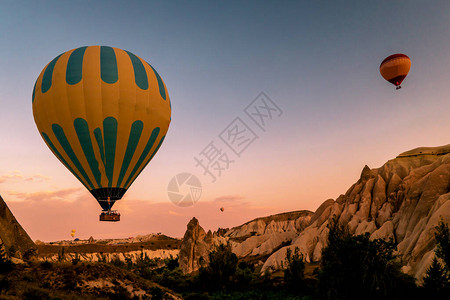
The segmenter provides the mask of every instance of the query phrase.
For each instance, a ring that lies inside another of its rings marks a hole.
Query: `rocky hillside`
[[[18,265],[12,270],[6,273],[0,271],[0,280],[1,284],[0,299],[85,299],[153,299],[182,300],[181,296],[171,290],[159,285],[152,281],[146,279],[129,270],[111,264],[97,263],[59,263],[44,262],[25,265]]]
[[[205,234],[192,234],[193,230],[201,233],[203,229],[196,223],[191,221],[182,244],[179,261],[185,272],[190,272],[198,268],[198,261],[203,261],[212,245],[222,240],[231,242],[235,253],[240,257],[261,256],[265,261],[262,270],[280,268],[288,248],[299,247],[308,261],[320,261],[321,251],[326,244],[328,232],[327,225],[332,217],[336,216],[341,223],[348,225],[350,233],[355,235],[367,232],[374,238],[391,238],[398,243],[398,251],[401,256],[404,271],[414,275],[420,280],[433,257],[435,245],[434,228],[441,218],[450,224],[450,158],[450,144],[442,147],[423,147],[402,153],[379,168],[370,169],[367,165],[363,168],[360,178],[344,195],[340,195],[336,200],[328,199],[313,213],[306,211],[294,212],[257,219],[232,229]],[[264,254],[271,254],[266,260]]]
[[[1,196],[0,197],[0,247],[4,247],[9,254],[13,254],[13,256],[21,258],[27,253],[33,253],[36,248],[34,243],[29,236],[18,222]]]
[[[174,258],[178,257],[179,249],[181,241],[161,234],[151,234],[147,235],[124,239],[95,240],[91,237],[89,240],[63,241],[48,243],[36,241],[38,252],[38,259],[45,261],[70,261],[76,257],[81,261],[87,261],[91,262],[120,260],[124,262],[129,258],[133,263],[143,255],[151,259],[160,258],[158,259]]]
[[[398,250],[404,265],[404,271],[414,275],[420,280],[430,264],[434,254],[435,243],[434,236],[434,228],[441,218],[450,223],[450,156],[450,145],[441,147],[431,148],[419,148],[402,153],[396,158],[389,161],[380,168],[374,169],[365,166],[358,181],[343,195],[339,196],[336,201],[330,200],[323,203],[313,216],[310,224],[292,243],[289,247],[299,247],[309,261],[318,261],[321,257],[321,250],[326,243],[328,231],[326,226],[331,218],[336,215],[342,224],[347,224],[351,234],[370,233],[371,238],[391,238],[398,243]],[[263,270],[269,268],[279,268],[288,247],[283,247],[268,258],[263,266]]]
[[[313,213],[309,211],[296,211],[294,212],[284,213],[256,219],[231,229],[220,229],[216,232],[212,233],[211,231],[205,232],[196,218],[192,219],[187,226],[187,230],[182,240],[179,257],[180,266],[185,273],[189,273],[198,270],[202,264],[208,262],[208,254],[216,244],[230,242],[234,253],[241,257],[253,257],[258,260],[270,254],[276,249],[283,245],[288,244],[310,223]]]

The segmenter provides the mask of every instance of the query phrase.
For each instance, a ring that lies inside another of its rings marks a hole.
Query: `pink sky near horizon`
[[[248,221],[248,218],[254,218],[270,214],[276,210],[272,207],[256,207],[239,196],[226,196],[210,201],[199,202],[195,207],[182,208],[168,202],[152,203],[147,201],[126,199],[118,202],[116,207],[121,213],[121,221],[116,223],[98,222],[98,204],[92,200],[89,193],[80,188],[57,191],[53,193],[40,193],[28,195],[15,195],[21,197],[25,197],[23,201],[9,201],[8,205],[17,219],[33,240],[53,241],[71,239],[70,234],[72,228],[76,230],[76,237],[87,240],[91,235],[95,238],[124,238],[153,233],[161,233],[172,237],[181,238],[184,234],[188,222],[194,217],[198,219],[201,225],[206,231],[221,228],[229,228]],[[73,201],[66,200],[71,194],[76,197]],[[223,206],[227,207],[223,213],[218,209]],[[53,222],[47,222],[49,218]]]

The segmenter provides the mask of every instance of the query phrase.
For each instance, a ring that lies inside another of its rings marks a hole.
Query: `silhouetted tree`
[[[350,236],[345,226],[339,224],[336,218],[333,218],[328,227],[329,231],[328,244],[322,251],[321,269],[319,273],[319,287],[318,292],[321,299],[397,299],[402,298],[415,287],[413,278],[401,272],[401,265],[395,261],[396,257],[393,253],[397,246],[391,241],[385,241],[381,239],[370,240],[368,233],[356,236]]]
[[[448,225],[441,219],[436,228],[435,236],[437,245],[432,263],[426,272],[424,279],[424,288],[426,289],[426,293],[436,298],[442,298],[446,295],[450,294],[450,261],[449,263],[450,255],[450,233]],[[439,262],[438,258],[442,259],[444,266]]]
[[[209,253],[209,264],[205,267],[200,269],[199,276],[200,281],[208,288],[215,289],[224,289],[229,285],[232,280],[232,276],[236,273],[238,259],[236,255],[231,251],[231,244],[222,244],[218,246],[217,245],[216,249]]]
[[[435,228],[436,230],[435,235],[437,246],[436,250],[435,252],[437,257],[442,259],[443,260],[445,264],[445,268],[447,272],[450,272],[450,230],[448,224],[443,221],[443,219],[441,219],[437,226]]]
[[[432,262],[432,263],[426,272],[426,276],[424,278],[424,286],[425,288],[430,290],[431,291],[437,291],[437,292],[441,291],[446,288],[448,281],[447,276],[446,276],[444,267],[441,264],[435,256]]]
[[[303,286],[303,282],[305,266],[303,259],[303,254],[299,252],[299,248],[295,246],[294,254],[290,248],[287,249],[285,260],[286,267],[284,271],[284,280],[287,286],[292,289],[299,289]]]
[[[172,271],[176,268],[179,267],[179,263],[177,258],[173,258],[171,255],[170,258],[166,260],[166,265],[168,269]]]
[[[58,252],[58,261],[61,262],[64,260],[65,254],[65,250],[63,246]]]

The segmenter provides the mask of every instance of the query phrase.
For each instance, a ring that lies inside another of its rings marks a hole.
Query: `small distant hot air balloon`
[[[395,85],[397,90],[401,88],[400,85],[407,75],[410,69],[411,65],[411,60],[407,55],[398,53],[400,54],[394,54],[389,56],[383,60],[380,66],[380,72],[383,78],[391,83]]]
[[[71,234],[72,237],[76,236],[75,235],[76,230],[74,229],[72,229]]]
[[[221,207],[220,210],[222,213],[224,211],[224,207]]]
[[[42,71],[34,86],[32,100],[33,114],[38,130],[48,147],[65,166],[91,193],[99,203],[103,210],[99,221],[119,221],[121,215],[111,209],[115,202],[121,199],[129,187],[150,161],[159,149],[167,133],[171,118],[171,106],[167,90],[162,79],[153,67],[141,58],[125,50],[103,46],[87,46],[65,52],[53,59]]]

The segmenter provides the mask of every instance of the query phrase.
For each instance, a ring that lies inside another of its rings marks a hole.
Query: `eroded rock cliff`
[[[328,232],[327,225],[331,218],[336,215],[341,223],[347,224],[351,233],[356,235],[367,232],[371,234],[371,238],[391,238],[398,243],[398,251],[401,256],[405,271],[421,279],[433,257],[435,248],[434,229],[440,219],[450,223],[450,149],[450,145],[440,147],[419,148],[402,153],[396,158],[389,161],[380,168],[374,169],[365,166],[358,181],[343,195],[339,196],[336,201],[328,200],[322,204],[312,217],[311,224],[294,239],[291,245],[281,248],[269,257],[263,266],[263,270],[280,268],[288,248],[299,247],[309,261],[318,261],[321,257],[321,250],[326,244]]]
[[[253,256],[260,257],[269,255],[276,249],[285,244],[289,244],[310,222],[312,212],[306,211],[296,211],[256,219],[231,229],[220,229],[212,234],[210,230],[207,234],[200,225],[197,219],[193,218],[189,223],[180,248],[179,259],[180,266],[185,273],[190,273],[199,269],[201,265],[207,263],[209,259],[208,255],[215,245],[222,243],[230,243],[232,247],[233,252],[240,257]]]
[[[6,249],[8,253],[13,255],[15,257],[22,258],[25,253],[32,253],[36,250],[36,246],[29,236],[18,222],[1,196],[0,197],[0,244]]]

